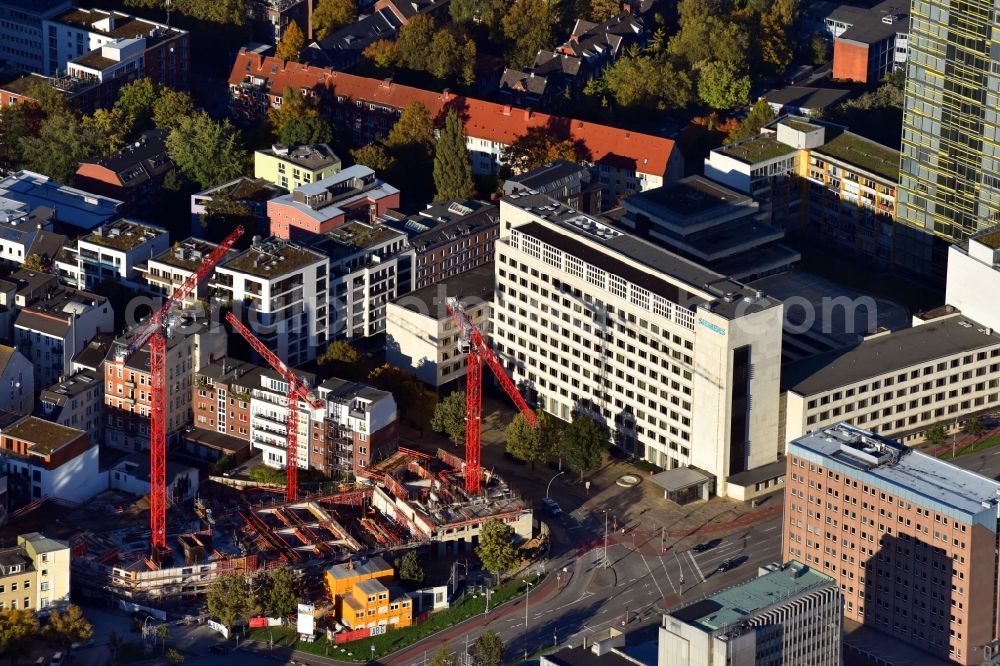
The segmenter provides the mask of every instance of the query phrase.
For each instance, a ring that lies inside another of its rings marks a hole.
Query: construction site
[[[471,553],[476,544],[481,524],[492,518],[503,520],[525,541],[532,537],[532,510],[530,504],[515,495],[500,477],[485,471],[478,494],[467,493],[463,459],[440,449],[435,455],[401,447],[389,457],[364,471],[357,484],[340,486],[336,492],[306,496],[288,503],[283,492],[253,487],[235,488],[224,484],[230,480],[219,477],[202,487],[209,493],[194,500],[194,506],[172,505],[167,514],[167,549],[156,562],[150,555],[150,529],[141,522],[149,501],[115,492],[104,493],[93,501],[69,511],[62,507],[56,520],[62,537],[71,541],[74,585],[85,597],[128,601],[139,605],[174,611],[201,603],[200,597],[218,576],[232,572],[250,572],[279,566],[306,569],[324,568],[335,563],[419,547],[429,547],[437,555]]]

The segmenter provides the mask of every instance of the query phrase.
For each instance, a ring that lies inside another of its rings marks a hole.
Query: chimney
[[[526,120],[530,120],[532,113],[532,111],[530,107],[524,109],[524,119]]]
[[[511,106],[509,105],[504,105],[502,109],[502,114],[508,117],[511,113]]]

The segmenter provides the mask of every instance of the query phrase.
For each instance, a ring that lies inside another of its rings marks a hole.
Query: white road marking
[[[665,596],[662,591],[644,555],[640,553],[640,556],[646,567],[653,582],[656,586],[661,598]]]
[[[768,532],[773,531],[779,529],[779,526],[774,526],[760,530],[763,532]]]
[[[692,551],[687,551],[687,554],[693,566],[695,571],[700,579],[702,583],[707,582],[703,574],[691,552]]]

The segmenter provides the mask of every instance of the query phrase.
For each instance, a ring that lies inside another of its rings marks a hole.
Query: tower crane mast
[[[466,351],[467,357],[466,392],[466,448],[465,489],[470,494],[478,494],[481,486],[481,457],[482,369],[484,363],[489,367],[506,393],[513,401],[521,413],[532,427],[538,427],[537,417],[534,412],[528,405],[485,340],[476,326],[471,320],[458,299],[453,297],[447,299],[446,306],[462,333],[462,344]]]
[[[166,369],[165,364],[166,346],[173,310],[181,305],[183,301],[209,274],[244,233],[244,227],[238,226],[205,258],[202,264],[177,287],[163,305],[142,324],[125,346],[116,352],[115,363],[120,369],[142,347],[149,343],[151,388],[150,397],[150,506],[151,554],[156,562],[167,551],[166,536],[166,434],[168,414]]]

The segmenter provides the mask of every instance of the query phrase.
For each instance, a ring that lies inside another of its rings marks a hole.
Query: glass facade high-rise
[[[911,8],[898,212],[894,253],[895,264],[920,273],[941,273],[944,264],[943,241],[956,242],[1000,221],[1000,144],[997,133],[1000,109],[1000,24],[993,3],[971,0],[913,0]]]

